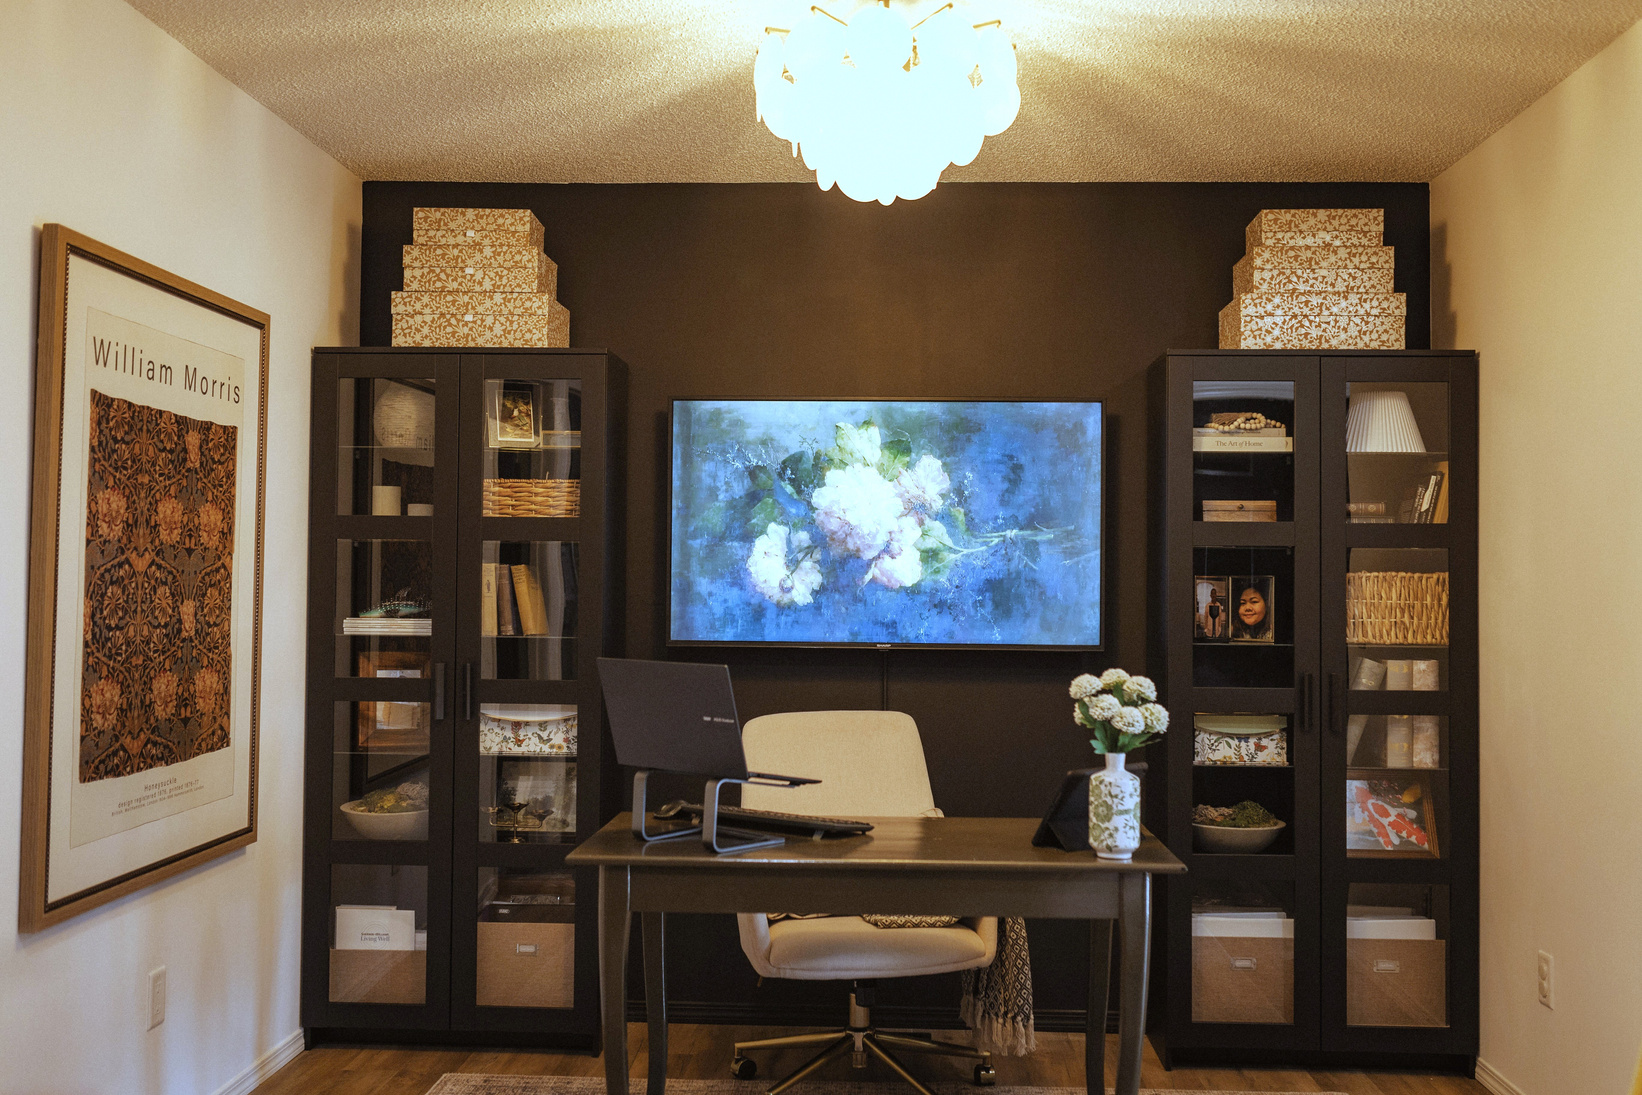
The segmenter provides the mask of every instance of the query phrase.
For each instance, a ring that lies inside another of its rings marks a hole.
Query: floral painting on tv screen
[[[1089,402],[736,401],[675,401],[673,410],[670,641],[684,643],[1010,645],[1091,647],[1101,645],[1101,404]]]

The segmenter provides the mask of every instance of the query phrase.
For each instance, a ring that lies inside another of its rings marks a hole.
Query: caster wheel
[[[973,1071],[973,1084],[977,1086],[994,1086],[996,1082],[996,1074],[992,1066],[988,1064],[977,1064]]]
[[[740,1056],[734,1056],[731,1061],[730,1068],[732,1076],[739,1080],[750,1080],[755,1078],[757,1074],[757,1064],[754,1060]]]

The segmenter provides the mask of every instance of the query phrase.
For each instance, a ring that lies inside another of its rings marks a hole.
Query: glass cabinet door
[[[386,361],[316,355],[311,549],[310,632],[309,771],[315,776],[305,820],[311,834],[325,834],[324,869],[308,878],[316,892],[308,914],[309,948],[325,956],[324,991],[313,990],[329,1022],[348,1027],[442,1027],[448,992],[449,850],[441,835],[451,822],[450,667],[454,652],[456,538],[448,521],[457,495],[458,363],[452,356],[423,354]]]
[[[1475,772],[1476,710],[1456,703],[1475,694],[1475,374],[1456,372],[1458,358],[1423,358],[1339,358],[1325,363],[1323,374],[1323,637],[1326,686],[1322,819],[1325,922],[1333,926],[1322,940],[1324,1048],[1371,1049],[1391,1035],[1404,1050],[1441,1049],[1449,1032],[1454,931],[1475,918],[1450,915],[1456,903],[1474,901],[1474,881],[1453,862],[1475,862],[1474,824],[1456,825],[1456,816],[1475,817],[1475,801],[1458,802],[1454,771]]]
[[[580,746],[588,693],[596,690],[579,591],[597,587],[598,577],[584,572],[584,561],[599,554],[600,519],[584,509],[584,477],[583,446],[603,444],[603,392],[579,375],[586,359],[574,354],[476,354],[464,359],[464,419],[477,427],[462,437],[457,636],[457,779],[461,804],[453,828],[457,902],[463,908],[454,930],[453,1021],[516,1031],[564,1025],[580,977],[574,956],[577,916],[590,917],[595,903],[576,901],[576,873],[563,868],[564,856],[594,825],[581,790],[589,771]],[[596,753],[599,722],[587,726]]]
[[[1246,1046],[1280,1046],[1315,1037],[1317,894],[1315,868],[1316,732],[1309,703],[1317,673],[1317,357],[1303,356],[1181,357],[1171,359],[1165,394],[1169,484],[1166,572],[1174,618],[1167,629],[1166,701],[1181,732],[1167,741],[1170,803],[1168,844],[1189,863],[1189,879],[1168,885],[1168,948],[1186,960],[1170,963],[1171,993],[1191,1000],[1189,1009],[1171,1010],[1171,1023],[1191,1030],[1190,1039]]]

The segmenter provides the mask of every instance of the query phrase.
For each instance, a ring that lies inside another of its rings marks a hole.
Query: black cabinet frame
[[[1473,1071],[1478,1042],[1477,355],[1459,351],[1172,351],[1154,364],[1149,377],[1152,440],[1151,661],[1163,701],[1173,715],[1173,732],[1152,752],[1149,823],[1190,867],[1187,876],[1166,883],[1160,900],[1168,912],[1157,935],[1151,1032],[1164,1064],[1209,1063],[1365,1064]],[[1440,859],[1384,859],[1347,856],[1343,799],[1346,721],[1351,714],[1436,714],[1446,717],[1447,816]],[[1441,383],[1448,385],[1450,506],[1447,524],[1360,524],[1347,522],[1346,385],[1352,382]],[[1446,689],[1436,692],[1362,692],[1349,690],[1345,580],[1352,548],[1439,548],[1447,551],[1450,589]],[[1294,887],[1294,1020],[1293,1024],[1201,1023],[1192,1021],[1192,895],[1195,882],[1254,879]],[[1347,1026],[1345,908],[1351,883],[1433,884],[1447,888],[1447,1026],[1439,1028]],[[1193,387],[1197,381],[1276,381],[1293,383],[1292,522],[1204,523],[1194,514]],[[1291,768],[1269,772],[1268,779],[1293,778],[1291,835],[1264,854],[1239,856],[1194,854],[1190,821],[1194,803],[1193,716],[1198,711],[1258,711],[1289,716]],[[1221,680],[1204,687],[1194,681],[1193,588],[1195,553],[1244,548],[1292,550],[1293,681],[1286,687],[1237,687]]]
[[[481,1007],[476,1002],[478,873],[485,867],[557,872],[575,841],[597,831],[621,806],[595,669],[597,656],[619,653],[623,623],[621,523],[626,385],[624,364],[604,351],[320,348],[313,355],[309,531],[309,589],[305,771],[301,1019],[309,1045],[335,1041],[465,1044],[598,1050],[596,879],[591,871],[575,871],[574,1002],[571,1007]],[[578,708],[576,833],[559,844],[510,844],[480,840],[478,711],[482,703],[558,703]],[[427,869],[427,974],[425,1004],[333,1003],[329,989],[332,867],[340,865],[395,864]],[[482,516],[486,379],[575,380],[581,391],[580,514],[565,518]],[[337,703],[397,700],[431,704],[428,840],[376,841],[335,838],[332,783]],[[577,544],[574,680],[482,680],[479,611],[482,549],[485,541],[564,541]],[[339,515],[339,381],[353,378],[434,379],[433,517]],[[423,679],[371,679],[349,675],[339,659],[335,627],[339,541],[396,538],[428,541],[431,554],[431,673]]]

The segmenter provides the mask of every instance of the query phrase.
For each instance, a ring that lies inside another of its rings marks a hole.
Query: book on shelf
[[[342,631],[343,635],[418,636],[432,635],[432,621],[428,618],[395,618],[349,617],[344,619]]]
[[[1241,432],[1236,434],[1228,434],[1211,431],[1205,434],[1194,431],[1192,441],[1194,452],[1235,452],[1293,452],[1293,439],[1278,433],[1270,434],[1266,431]]]
[[[497,587],[497,563],[482,563],[480,615],[481,636],[489,637],[498,634]]]
[[[547,615],[542,589],[532,568],[525,564],[515,564],[511,567],[518,614],[522,625],[522,633],[526,635],[539,636],[547,634]]]
[[[1447,524],[1448,520],[1450,478],[1448,461],[1441,461],[1436,464],[1437,472],[1441,475],[1442,479],[1432,519],[1433,523]]]
[[[1424,475],[1409,488],[1399,510],[1399,518],[1404,523],[1433,523],[1440,488],[1447,476],[1441,471],[1433,471]]]
[[[514,583],[511,568],[505,564],[496,564],[496,595],[497,633],[501,636],[513,636],[522,634],[516,603]]]
[[[1386,503],[1382,501],[1367,501],[1363,502],[1347,502],[1348,516],[1383,516],[1386,512]]]

